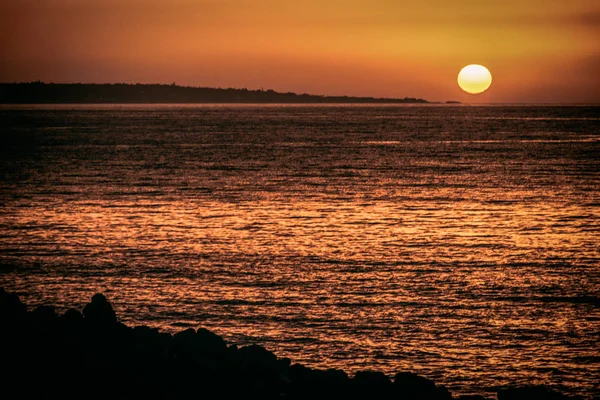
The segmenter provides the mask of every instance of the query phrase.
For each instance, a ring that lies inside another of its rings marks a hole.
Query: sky
[[[574,103],[600,103],[600,0],[590,0],[290,0],[0,0],[0,82],[32,81],[102,83],[175,83],[180,85],[258,89],[317,94],[386,97],[419,97],[432,101]],[[461,91],[456,81],[460,68],[473,63],[485,65],[492,72],[493,84],[483,95],[469,95]]]

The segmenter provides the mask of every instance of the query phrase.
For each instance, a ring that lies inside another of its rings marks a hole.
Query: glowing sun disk
[[[484,66],[476,64],[471,64],[462,68],[458,75],[457,82],[461,89],[466,92],[472,94],[477,94],[482,93],[489,88],[492,82],[492,77],[490,71]]]

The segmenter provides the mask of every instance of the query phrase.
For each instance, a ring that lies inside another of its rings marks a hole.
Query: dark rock
[[[189,341],[193,341],[195,338],[196,333],[194,329],[190,328],[185,330],[178,332],[174,335],[174,338],[176,342],[181,342],[181,343]]]
[[[218,370],[224,368],[225,361],[228,349],[226,343],[221,337],[206,329],[201,328],[196,331],[190,328],[174,335],[173,340],[173,354],[176,359],[187,362],[191,362],[200,367],[210,370]]]
[[[271,352],[267,350],[263,347],[258,345],[252,345],[243,347],[238,350],[238,354],[242,363],[253,368],[259,368],[276,370],[278,366],[277,361],[277,357]]]
[[[152,328],[145,326],[138,326],[133,329],[132,334],[136,352],[151,358],[157,358],[166,359],[170,353],[172,345],[173,338],[170,334],[161,332],[156,328]]]
[[[289,376],[295,389],[295,392],[301,395],[314,397],[320,395],[332,394],[342,395],[348,385],[349,379],[347,373],[341,370],[333,369],[324,370],[312,369],[300,364],[294,364],[289,367]]]
[[[397,388],[402,390],[407,393],[415,392],[416,393],[424,391],[429,391],[435,388],[435,383],[427,378],[408,372],[400,372],[395,375],[394,380],[394,384]]]
[[[395,393],[405,399],[420,399],[424,398],[433,399],[438,399],[443,400],[452,398],[450,392],[443,386],[438,386],[432,381],[424,377],[408,372],[403,372],[395,374],[394,383]]]
[[[280,367],[286,368],[290,366],[291,364],[291,359],[289,358],[281,358],[277,360]]]
[[[145,326],[137,326],[133,328],[132,332],[135,341],[141,343],[145,343],[156,342],[160,341],[161,334],[158,328],[153,328]]]
[[[370,386],[371,385],[375,386],[380,385],[391,386],[391,382],[389,378],[382,372],[370,371],[360,371],[355,374],[352,380],[356,383],[362,385]]]
[[[183,331],[176,333],[173,337],[173,354],[175,358],[180,360],[185,359],[189,360],[194,358],[195,354],[195,344],[196,334],[194,329],[190,328]]]
[[[490,400],[481,395],[461,395],[455,400]]]
[[[277,398],[285,389],[290,383],[289,379],[283,371],[275,355],[263,347],[258,345],[252,345],[239,348],[236,352],[237,361],[236,369],[241,379],[248,388],[254,397],[267,398]]]
[[[452,394],[451,393],[445,386],[441,385],[436,385],[436,389],[434,393],[432,394],[432,398],[436,398],[442,400],[449,400],[453,398]]]
[[[322,376],[322,380],[326,380],[330,382],[335,382],[339,384],[344,384],[348,383],[349,379],[348,375],[345,371],[337,369],[328,369],[323,371],[319,371]]]
[[[227,345],[224,339],[218,335],[204,328],[199,328],[196,332],[197,344],[199,348],[200,348],[207,354],[220,356],[226,351]]]
[[[7,293],[4,289],[0,287],[0,318],[5,319],[11,320],[24,317],[27,311],[25,305],[22,304],[19,298],[16,294],[12,293]]]
[[[346,398],[351,393],[349,389],[349,377],[344,371],[333,369],[323,370],[311,369],[299,364],[291,365],[290,372],[292,379],[293,394],[298,398],[303,399],[310,398],[323,399]]]
[[[502,389],[497,392],[498,400],[528,400],[532,399],[541,400],[565,400],[570,398],[564,395],[544,386],[525,386],[523,387],[514,387]]]
[[[74,309],[68,309],[63,315],[59,317],[59,320],[63,325],[71,327],[79,326],[83,323],[84,319],[83,315],[78,311]]]
[[[92,297],[92,301],[85,306],[83,313],[86,319],[95,324],[104,325],[111,325],[117,323],[117,318],[112,306],[103,294],[98,293]]]
[[[426,378],[407,372],[396,374],[393,384],[383,372],[365,371],[357,372],[351,380],[344,371],[334,369],[324,370],[314,369],[298,364],[292,364],[289,358],[278,359],[276,355],[259,345],[240,347],[227,344],[222,337],[204,328],[184,330],[173,336],[148,327],[130,328],[119,322],[112,307],[103,295],[97,294],[85,308],[83,314],[71,309],[59,317],[52,307],[41,306],[29,313],[16,295],[8,293],[0,288],[0,352],[4,366],[2,393],[20,393],[23,398],[160,398],[189,399],[193,398],[214,399],[228,398],[295,399],[377,399],[382,398],[440,400],[448,400],[452,398],[448,390]],[[560,400],[570,398],[543,386],[530,386],[503,389],[498,392],[498,400]],[[459,396],[463,400],[486,400],[481,395]],[[30,384],[22,385],[25,371]]]
[[[358,371],[351,380],[351,388],[353,393],[361,397],[369,396],[375,398],[381,398],[390,396],[392,391],[392,383],[388,377],[382,372],[368,371]]]
[[[45,324],[55,323],[58,319],[58,315],[56,313],[54,308],[50,306],[38,306],[31,314],[32,318],[37,322]]]

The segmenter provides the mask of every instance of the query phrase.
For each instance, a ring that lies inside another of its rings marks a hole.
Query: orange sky
[[[392,97],[420,97],[434,101],[457,100],[468,102],[600,102],[600,0],[412,0],[0,0],[0,81],[109,82],[175,83],[195,86],[260,88],[331,95],[341,94]],[[493,86],[482,95],[467,95],[458,88],[455,78],[462,67],[472,62],[486,65],[493,74]]]

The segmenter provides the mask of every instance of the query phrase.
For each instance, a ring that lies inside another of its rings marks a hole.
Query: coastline
[[[244,88],[219,88],[180,86],[174,84],[138,84],[114,83],[108,84],[86,83],[45,83],[40,81],[27,83],[0,83],[0,104],[336,104],[431,104],[427,100],[409,97],[399,98],[383,98],[356,96],[331,96],[289,92],[285,93],[267,89],[251,90]]]
[[[391,379],[381,372],[367,370],[358,372],[352,376],[339,369],[318,370],[294,363],[289,358],[280,358],[260,345],[239,346],[226,342],[222,337],[204,328],[184,330],[173,335],[145,326],[130,327],[120,323],[109,301],[101,294],[96,294],[82,311],[71,309],[59,316],[52,306],[44,305],[29,311],[15,293],[8,293],[0,287],[0,317],[4,323],[0,336],[5,364],[10,368],[6,378],[6,393],[16,393],[19,397],[106,398],[270,398],[306,399],[313,398],[428,399],[438,400],[460,399],[481,400],[487,398],[480,395],[471,395],[454,397],[446,387],[408,371],[399,372]],[[497,400],[526,399],[575,399],[543,386],[501,387],[497,392]],[[33,384],[25,385],[19,384],[25,376]]]

